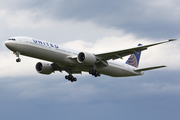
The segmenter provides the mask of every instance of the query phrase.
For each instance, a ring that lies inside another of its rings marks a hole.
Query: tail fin
[[[137,53],[131,54],[131,55],[126,62],[126,64],[133,66],[137,68],[139,66],[139,62],[141,54],[141,52],[139,52]],[[138,44],[138,46],[141,46],[143,44]]]

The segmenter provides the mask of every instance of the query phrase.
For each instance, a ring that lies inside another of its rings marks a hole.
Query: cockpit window
[[[7,40],[11,40],[15,41],[17,39],[12,38]]]

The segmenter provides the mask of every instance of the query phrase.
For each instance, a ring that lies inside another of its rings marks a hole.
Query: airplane
[[[150,47],[168,42],[170,42],[175,40],[177,39],[171,39],[147,45],[144,45],[140,44],[136,47],[121,50],[104,53],[96,54],[91,54],[93,53],[79,51],[67,48],[60,45],[49,42],[42,40],[37,39],[28,37],[12,37],[5,41],[5,46],[12,51],[16,56],[17,57],[16,62],[21,62],[20,55],[22,55],[39,59],[44,60],[50,62],[38,62],[35,66],[36,69],[38,73],[44,74],[48,75],[56,71],[63,72],[61,71],[65,71],[69,74],[65,76],[65,80],[66,79],[72,82],[73,82],[77,81],[77,77],[76,79],[72,74],[82,74],[82,72],[88,72],[93,76],[98,77],[102,74],[109,76],[116,77],[121,77],[134,76],[143,75],[145,71],[159,68],[166,67],[165,65],[151,67],[143,68],[138,68],[140,58],[141,54],[141,51],[147,50]],[[118,64],[111,60],[122,59],[124,58],[122,57],[128,56],[129,54],[130,56],[126,62],[127,63],[120,63]],[[53,63],[48,63],[51,62]]]

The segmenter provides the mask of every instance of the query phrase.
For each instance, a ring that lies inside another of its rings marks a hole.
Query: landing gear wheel
[[[77,78],[72,78],[74,79],[72,80],[76,82],[77,80]]]
[[[100,77],[102,75],[99,73],[96,75]]]
[[[65,79],[68,79],[68,76],[66,74]]]
[[[15,62],[21,62],[21,59],[19,58],[15,60],[17,61]]]
[[[70,74],[68,77],[68,80],[72,80],[73,78],[72,74],[71,76]]]
[[[97,77],[100,76],[100,72],[99,74],[96,70],[90,70],[89,73],[90,74],[93,76]]]
[[[66,75],[65,78],[66,79],[72,82],[76,82],[77,80],[77,78],[76,78],[71,75]]]

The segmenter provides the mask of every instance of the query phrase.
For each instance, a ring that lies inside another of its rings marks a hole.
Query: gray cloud
[[[126,0],[128,1],[119,1],[115,0],[117,1],[101,1],[81,2],[75,2],[75,4],[70,2],[64,2],[59,6],[57,8],[57,16],[72,19],[72,18],[80,20],[91,20],[97,23],[98,24],[108,27],[113,27],[117,29],[122,29],[129,33],[133,33],[137,35],[138,36],[152,38],[160,37],[161,38],[172,37],[176,37],[180,34],[178,33],[179,29],[179,17],[177,17],[179,11],[177,8],[177,3],[173,3],[172,1],[169,2],[173,4],[172,6],[164,5],[163,2],[159,4],[153,1],[149,1],[147,0],[146,2],[138,1]]]
[[[179,11],[178,6],[179,2],[168,1],[167,3],[160,0],[158,1],[151,1],[147,0],[143,2],[138,0],[129,0],[123,1],[115,0],[111,1],[95,0],[88,1],[78,0],[65,1],[65,0],[58,1],[54,0],[55,1],[47,1],[43,2],[43,3],[39,1],[40,4],[30,6],[34,9],[43,11],[45,15],[50,16],[56,19],[64,20],[73,19],[79,21],[92,21],[99,25],[109,28],[119,29],[123,29],[128,33],[132,33],[139,37],[156,38],[161,38],[178,37],[179,35],[178,30],[179,32],[179,19],[178,15]]]
[[[16,0],[12,5],[6,4],[8,2],[2,3],[6,6],[11,6],[7,9],[19,10],[18,9],[28,10],[30,9],[35,12],[40,11],[44,14],[38,17],[51,17],[52,19],[63,20],[87,21],[91,21],[99,25],[107,28],[122,29],[128,33],[132,33],[141,38],[143,37],[150,38],[163,38],[163,39],[179,37],[179,25],[180,25],[178,13],[179,13],[178,5],[180,3],[176,1],[169,0],[165,2],[161,0],[153,1],[147,0],[143,1],[135,0],[125,0],[127,1],[119,0],[114,0],[110,1],[106,0],[93,0],[89,1],[77,0],[72,0],[68,1],[64,0],[48,0],[44,1],[40,0],[36,1],[24,1]]]
[[[169,120],[170,118],[177,119],[179,118],[179,113],[174,111],[179,111],[179,103],[178,105],[180,99],[179,94],[179,76],[178,72],[163,74],[165,73],[160,71],[155,73],[151,72],[147,72],[144,76],[139,77],[125,78],[113,78],[105,76],[96,79],[90,75],[89,77],[79,76],[78,82],[74,83],[67,82],[63,77],[44,76],[40,75],[29,78],[25,77],[5,78],[0,81],[0,88],[1,92],[0,99],[1,105],[0,110],[2,114],[1,114],[0,118],[3,119],[7,118],[16,120],[17,119],[25,119],[29,120],[38,119],[45,119],[45,120],[61,118],[62,119],[85,119],[89,120],[98,118],[107,120],[120,118],[121,119],[125,118],[128,120],[133,119],[137,120],[142,119],[152,120],[153,119],[157,120],[160,119]],[[159,76],[152,76],[156,73]],[[168,75],[169,74],[173,75],[173,77]]]
[[[91,20],[98,24],[102,25],[106,27],[113,27],[117,29],[122,29],[129,33],[133,33],[137,35],[138,36],[152,38],[156,38],[177,37],[179,34],[179,20],[178,22],[179,17],[177,17],[179,10],[178,10],[176,5],[170,6],[164,6],[162,2],[160,5],[157,5],[156,2],[152,5],[153,1],[149,2],[149,1],[144,2],[140,1],[136,1],[128,0],[126,1],[102,1],[80,2],[75,2],[76,4],[64,2],[59,6],[57,8],[57,16],[72,19],[72,18],[80,20]]]

